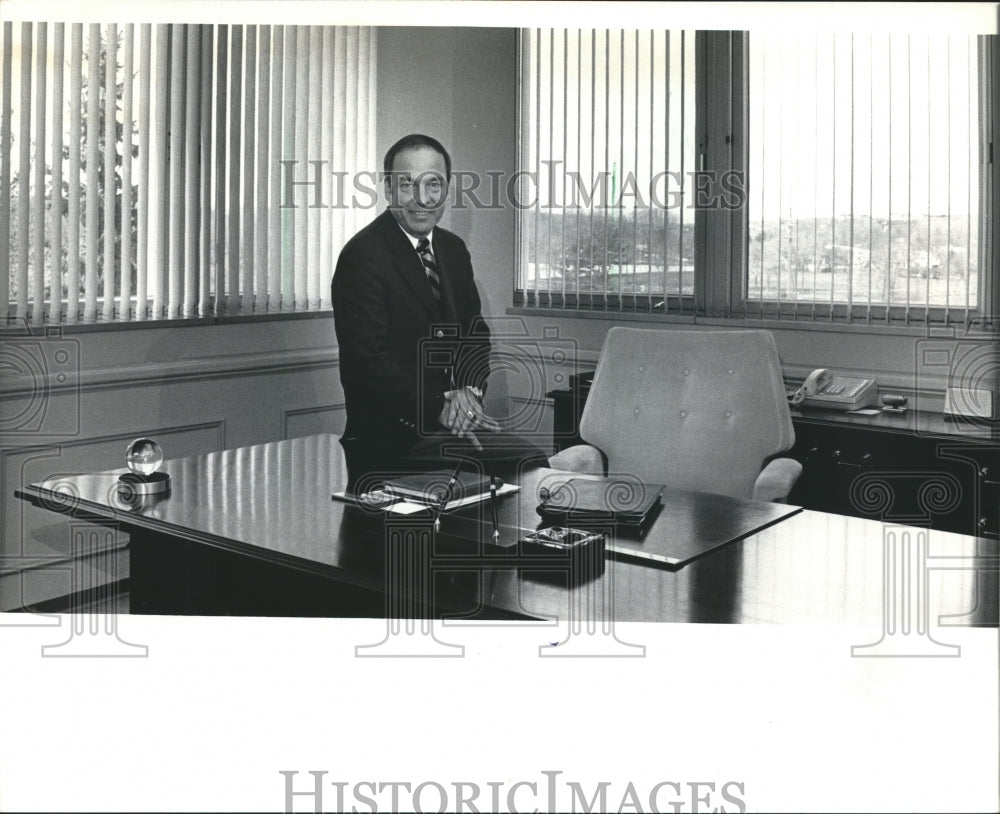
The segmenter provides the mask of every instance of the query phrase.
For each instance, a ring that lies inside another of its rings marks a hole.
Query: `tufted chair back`
[[[755,483],[767,459],[793,447],[794,433],[775,342],[771,333],[762,330],[732,331],[655,330],[614,327],[608,332],[581,420],[580,436],[608,456],[608,473],[628,473],[643,481],[746,498],[754,496]]]

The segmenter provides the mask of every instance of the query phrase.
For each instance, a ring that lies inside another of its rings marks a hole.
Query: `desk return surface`
[[[386,599],[387,528],[423,530],[442,566],[430,569],[433,601],[424,597],[428,614],[479,614],[494,618],[567,618],[567,608],[601,604],[592,615],[623,621],[879,624],[883,617],[884,551],[886,540],[912,536],[926,572],[931,623],[997,626],[997,541],[930,530],[893,526],[858,518],[804,511],[674,570],[624,558],[608,560],[601,573],[578,585],[563,573],[522,571],[481,558],[493,533],[488,502],[443,517],[440,535],[430,535],[430,522],[417,517],[376,514],[330,499],[346,485],[347,474],[337,437],[323,434],[163,462],[173,484],[170,494],[130,503],[119,495],[116,472],[62,478],[24,487],[15,494],[37,506],[120,527],[131,535],[133,612],[269,615],[396,615]],[[520,492],[500,500],[501,544],[537,527],[538,488],[553,472],[543,469],[523,473]],[[195,593],[217,596],[216,601],[192,605],[184,598]],[[182,587],[169,582],[181,578],[198,582]],[[654,523],[672,524],[666,511]],[[347,613],[345,602],[359,603]]]

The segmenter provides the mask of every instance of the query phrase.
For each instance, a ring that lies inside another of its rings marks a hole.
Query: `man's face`
[[[447,192],[446,168],[443,156],[430,147],[418,146],[401,151],[394,158],[389,177],[385,181],[385,193],[390,210],[397,221],[406,231],[417,237],[426,236],[442,218]]]

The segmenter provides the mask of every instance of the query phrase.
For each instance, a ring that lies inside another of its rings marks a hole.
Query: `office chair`
[[[763,330],[733,331],[655,330],[614,327],[609,330],[580,422],[580,434],[586,443],[566,449],[549,459],[553,468],[589,474],[623,474],[645,482],[763,501],[785,502],[803,467],[797,460],[774,457],[794,446],[794,432],[776,347],[772,334]]]

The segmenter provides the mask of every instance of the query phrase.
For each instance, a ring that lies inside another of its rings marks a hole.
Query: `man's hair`
[[[430,148],[441,155],[444,159],[446,170],[446,180],[450,181],[451,169],[451,158],[447,151],[441,143],[432,137],[421,134],[409,134],[400,139],[390,147],[385,155],[383,169],[387,178],[391,173],[395,157],[402,151],[422,146]]]

